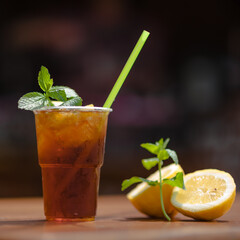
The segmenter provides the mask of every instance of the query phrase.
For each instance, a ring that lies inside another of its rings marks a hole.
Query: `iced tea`
[[[42,171],[42,178],[44,202],[44,209],[47,220],[72,221],[87,221],[94,220],[96,213],[98,190],[100,174],[100,169],[103,163],[108,115],[111,109],[103,108],[69,107],[63,108],[50,108],[42,110],[34,110],[35,116],[39,163]]]

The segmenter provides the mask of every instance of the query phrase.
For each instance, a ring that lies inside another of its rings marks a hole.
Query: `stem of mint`
[[[159,175],[159,179],[160,195],[160,200],[162,208],[163,213],[165,217],[168,221],[171,221],[171,219],[168,215],[165,210],[163,198],[162,191],[162,183],[161,168],[161,161],[159,161],[158,165]]]

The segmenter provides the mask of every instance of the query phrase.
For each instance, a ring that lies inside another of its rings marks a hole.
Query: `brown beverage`
[[[111,109],[103,108],[71,107],[65,107],[61,108],[54,107],[52,108],[42,109],[34,111],[35,117],[39,162],[42,172],[42,178],[45,216],[47,220],[70,221],[89,221],[94,220],[96,213],[98,190],[100,174],[100,169],[103,163],[108,116]]]

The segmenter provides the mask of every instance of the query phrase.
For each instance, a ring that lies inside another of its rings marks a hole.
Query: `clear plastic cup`
[[[47,220],[64,221],[91,221],[95,219],[101,166],[102,166],[104,158],[105,144],[108,116],[111,111],[109,108],[91,107],[50,107],[38,110],[34,110],[36,129],[38,152],[38,158],[42,173],[42,178],[44,205],[45,216]]]

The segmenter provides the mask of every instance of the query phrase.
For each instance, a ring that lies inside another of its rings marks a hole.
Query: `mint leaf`
[[[136,177],[133,177],[129,179],[127,179],[122,182],[122,186],[121,190],[123,191],[132,185],[136,183],[142,182],[146,182],[147,184],[151,186],[155,186],[159,184],[158,181],[152,181],[144,178],[138,177],[134,176]]]
[[[53,79],[50,78],[50,75],[47,68],[43,66],[41,66],[41,70],[39,71],[38,80],[39,85],[41,89],[45,92],[46,92],[52,87],[53,83]]]
[[[175,177],[174,177],[170,179],[163,179],[163,183],[169,184],[170,185],[174,187],[175,187],[175,186],[180,188],[185,189],[184,181],[183,177],[183,173],[182,172],[178,172]]]
[[[159,185],[159,183],[156,179],[156,181],[149,180],[144,178],[142,179],[144,183],[145,182],[150,186],[154,186]]]
[[[140,146],[145,149],[149,151],[150,153],[157,154],[159,150],[159,146],[151,143],[142,143]]]
[[[44,106],[54,106],[54,105],[50,99],[48,98],[47,97],[44,101]]]
[[[142,182],[142,178],[138,177],[132,177],[132,178],[124,180],[122,183],[122,185],[121,190],[123,191],[132,185],[136,183]]]
[[[163,149],[165,149],[167,146],[170,140],[170,138],[168,138],[164,141],[163,145]]]
[[[165,149],[166,148],[168,143],[169,143],[170,139],[168,137],[164,142],[164,139],[162,138],[157,142],[154,144],[157,145],[159,148],[159,150]]]
[[[161,149],[163,148],[163,145],[164,141],[162,137],[158,142],[155,142],[156,145],[160,147],[158,148]]]
[[[48,90],[48,95],[52,98],[56,100],[64,102],[68,100],[67,99],[66,94],[64,90],[56,89],[51,88],[49,92]]]
[[[176,152],[172,150],[168,149],[165,150],[167,151],[169,155],[175,163],[176,164],[178,164],[179,160],[178,162],[178,158]]]
[[[62,104],[60,105],[63,106],[81,106],[82,104],[82,98],[78,96],[79,97],[75,97],[70,99],[66,101]]]
[[[18,104],[18,108],[26,110],[32,110],[37,109],[43,107],[48,105],[46,104],[51,104],[48,101],[47,97],[43,94],[38,92],[31,92],[24,95],[19,99]]]
[[[170,157],[169,156],[168,152],[164,149],[163,149],[159,151],[157,157],[161,160],[166,160]]]
[[[65,91],[67,99],[68,98],[78,97],[78,94],[72,89],[68,87],[64,86],[53,86],[49,91],[49,92],[61,90]]]
[[[144,159],[142,160],[142,164],[144,167],[145,168],[148,170],[149,170],[154,167],[159,163],[159,159],[157,158],[147,158],[149,159]]]

